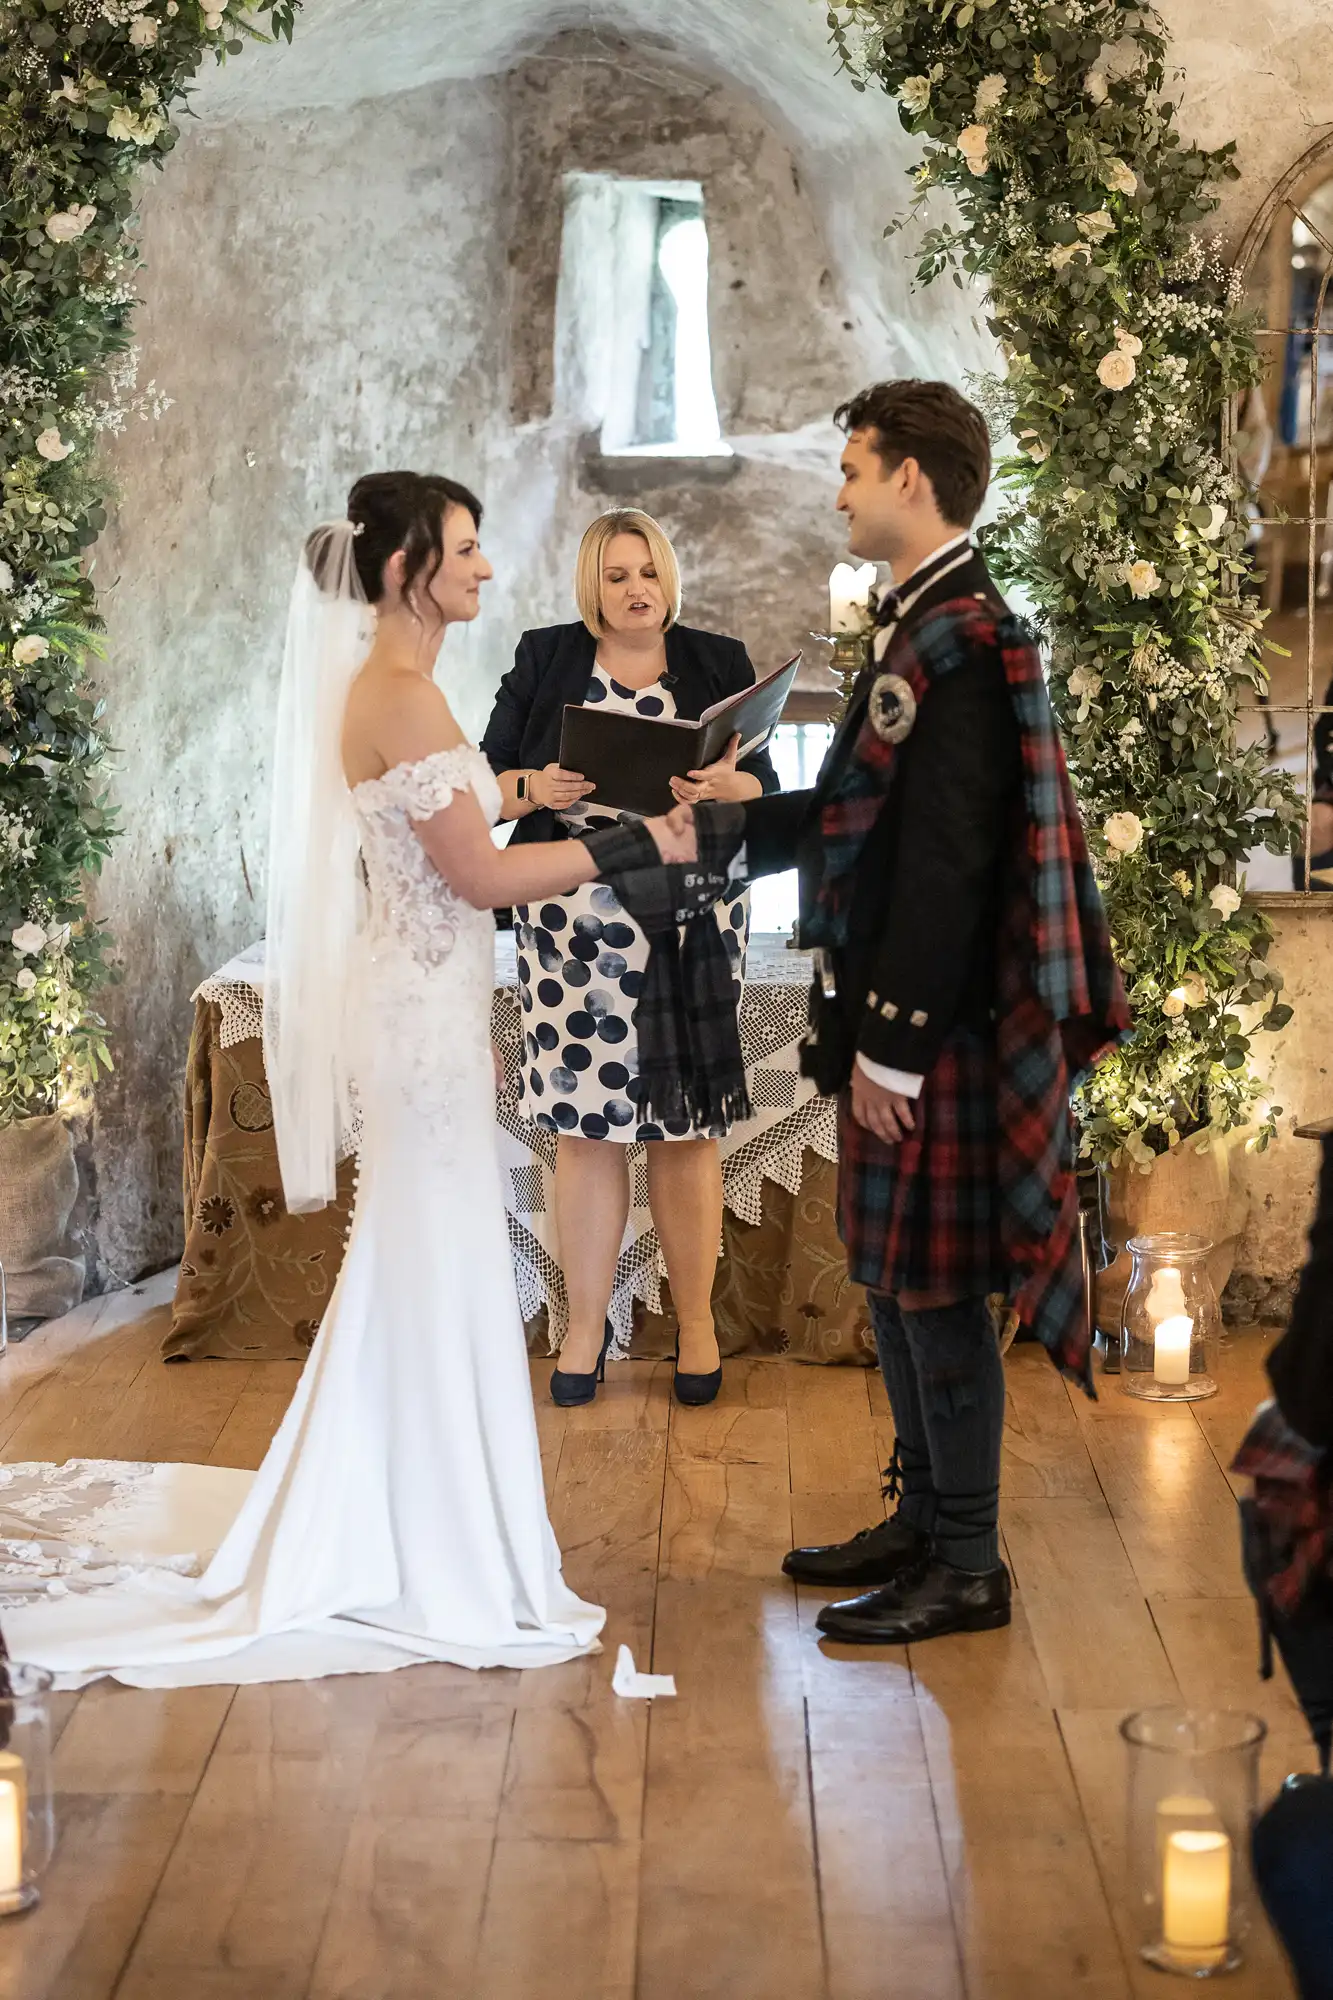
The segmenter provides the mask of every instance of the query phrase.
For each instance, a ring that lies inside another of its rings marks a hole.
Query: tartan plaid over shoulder
[[[1022,622],[968,597],[941,605],[891,647],[891,665],[922,703],[935,679],[985,650],[999,651],[1020,734],[1023,806],[1003,875],[1004,900],[997,937],[995,1047],[984,1051],[950,1042],[923,1086],[918,1132],[890,1148],[843,1115],[844,1180],[839,1204],[854,1277],[883,1290],[987,1289],[978,1279],[1000,1259],[1010,1302],[1061,1370],[1092,1392],[1089,1326],[1084,1309],[1070,1096],[1075,1078],[1128,1030],[1129,1014],[1036,646]],[[897,747],[878,738],[867,720],[824,813],[825,865],[817,925],[833,943],[844,928],[857,857],[892,782]]]

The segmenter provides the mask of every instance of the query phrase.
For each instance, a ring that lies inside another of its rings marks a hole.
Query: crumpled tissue
[[[631,1649],[623,1643],[619,1648],[612,1683],[613,1691],[620,1697],[650,1699],[660,1696],[676,1696],[675,1676],[644,1673],[637,1671]]]

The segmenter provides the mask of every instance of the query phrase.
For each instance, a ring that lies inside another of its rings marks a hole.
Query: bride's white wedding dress
[[[348,1021],[363,1120],[358,1198],[341,1276],[293,1400],[259,1472],[85,1461],[0,1467],[0,1601],[11,1656],[50,1668],[69,1686],[106,1673],[135,1686],[172,1686],[304,1678],[443,1660],[470,1667],[550,1665],[596,1648],[605,1614],[567,1589],[546,1509],[523,1331],[517,1303],[495,1144],[489,1021],[493,974],[493,918],[453,896],[410,829],[470,785],[492,825],[500,812],[500,790],[479,751],[462,745],[354,788],[370,891],[370,922],[359,943]]]

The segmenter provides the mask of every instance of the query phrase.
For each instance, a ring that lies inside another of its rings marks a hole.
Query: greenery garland
[[[1234,278],[1196,235],[1233,158],[1182,143],[1165,90],[1165,32],[1154,13],[1115,0],[853,0],[829,10],[830,33],[856,88],[882,84],[923,146],[916,187],[952,191],[960,221],[927,231],[918,275],[926,282],[957,266],[987,281],[989,322],[1009,364],[987,401],[1022,449],[1001,467],[1011,504],[986,541],[1000,575],[1027,586],[1050,646],[1053,692],[1105,886],[1135,1014],[1135,1035],[1083,1087],[1084,1153],[1147,1162],[1189,1134],[1249,1122],[1259,1095],[1244,1007],[1268,1030],[1286,1024],[1265,918],[1242,905],[1232,880],[1250,847],[1292,851],[1300,818],[1291,783],[1234,743],[1239,697],[1264,683],[1258,613],[1246,592],[1244,497],[1215,448],[1227,399],[1259,379],[1260,363]],[[109,1059],[93,1000],[108,940],[87,917],[83,889],[115,830],[98,778],[107,745],[85,674],[99,624],[87,555],[106,521],[107,487],[94,459],[97,439],[162,406],[152,387],[138,392],[131,347],[133,178],[172,149],[188,86],[205,54],[235,54],[261,27],[290,39],[296,0],[0,0],[0,832],[0,1121],[47,1109]],[[1274,1130],[1271,1110],[1259,1118],[1259,1144]]]
[[[926,283],[957,267],[986,280],[988,323],[1005,356],[1008,374],[984,393],[991,421],[1019,446],[1000,468],[1008,505],[985,543],[998,574],[1027,588],[1049,647],[1052,689],[1134,1011],[1134,1036],[1083,1084],[1079,1107],[1085,1158],[1145,1165],[1190,1134],[1256,1124],[1251,1144],[1267,1145],[1276,1117],[1250,1064],[1253,1026],[1277,1030],[1291,1017],[1267,957],[1272,929],[1232,886],[1248,849],[1294,850],[1302,813],[1289,778],[1267,769],[1264,749],[1236,749],[1237,705],[1265,682],[1258,609],[1247,589],[1245,496],[1219,453],[1224,408],[1263,372],[1237,280],[1196,232],[1216,204],[1215,185],[1236,175],[1231,146],[1209,153],[1181,140],[1165,90],[1165,29],[1153,11],[1114,0],[854,0],[829,9],[830,34],[856,88],[877,83],[896,98],[902,125],[925,142],[915,176],[918,203],[937,187],[953,193],[958,223],[926,231],[917,275]]]
[[[106,975],[106,936],[87,915],[84,885],[103,861],[115,829],[99,770],[107,753],[100,706],[85,678],[100,627],[88,554],[106,523],[108,486],[95,458],[100,438],[164,407],[152,385],[138,391],[130,335],[137,253],[132,234],[135,176],[148,164],[160,166],[179,136],[175,122],[202,58],[238,53],[248,38],[290,37],[296,0],[225,0],[0,0],[0,1124],[55,1108],[67,1090],[90,1083],[109,1056],[93,997]]]

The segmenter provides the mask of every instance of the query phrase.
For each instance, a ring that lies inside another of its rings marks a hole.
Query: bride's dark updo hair
[[[395,471],[366,475],[355,482],[348,496],[347,515],[357,530],[353,545],[355,567],[367,600],[374,605],[384,596],[384,565],[400,548],[406,557],[402,591],[409,600],[418,585],[429,587],[443,560],[443,524],[451,506],[466,508],[478,528],[482,518],[482,504],[468,488],[444,476]],[[318,530],[308,546],[315,581],[322,582],[320,557],[313,546],[318,537]]]

